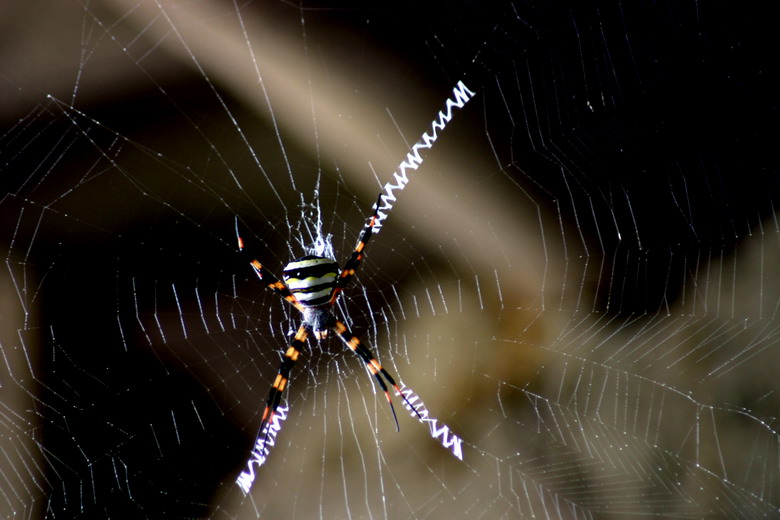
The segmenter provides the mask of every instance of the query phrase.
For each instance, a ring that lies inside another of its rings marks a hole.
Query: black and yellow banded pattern
[[[284,268],[283,279],[290,291],[303,307],[312,307],[329,303],[339,272],[339,267],[335,260],[312,255],[308,255],[292,261]]]

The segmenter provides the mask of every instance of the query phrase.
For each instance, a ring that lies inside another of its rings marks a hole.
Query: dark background
[[[0,84],[2,131],[0,139],[0,237],[13,280],[24,281],[26,320],[20,338],[40,347],[29,376],[15,382],[34,398],[35,436],[43,445],[41,497],[31,506],[37,516],[186,517],[205,515],[241,468],[254,439],[252,402],[262,398],[274,373],[282,330],[267,340],[275,320],[295,320],[276,305],[268,322],[256,323],[273,302],[235,255],[232,225],[237,214],[251,241],[277,271],[292,257],[287,220],[296,218],[298,191],[309,194],[322,171],[322,199],[340,214],[325,224],[344,242],[336,248],[346,256],[375,196],[371,170],[364,165],[362,182],[340,173],[340,148],[293,140],[281,129],[298,185],[288,184],[273,122],[243,97],[232,81],[165,46],[175,35],[154,32],[165,20],[134,27],[122,3],[43,2],[27,9],[4,6]],[[305,49],[314,84],[328,90],[328,66],[343,67],[354,97],[374,95],[399,118],[406,143],[391,131],[376,131],[387,145],[387,161],[398,163],[460,78],[478,93],[431,153],[444,155],[490,135],[489,170],[518,206],[531,200],[552,235],[564,230],[567,254],[595,259],[562,293],[562,308],[623,320],[668,313],[700,268],[725,257],[774,214],[777,203],[777,40],[773,17],[760,4],[674,2],[496,2],[487,7],[468,3],[389,4],[381,7],[259,2],[240,5],[247,18],[258,16],[293,39],[277,45]],[[407,266],[413,255],[423,256],[434,277],[417,275],[422,284],[448,276],[435,270],[448,261],[433,250],[448,238],[446,227],[439,221],[440,234],[404,236],[395,253],[368,268],[365,284],[370,290],[416,277]],[[230,294],[236,272],[245,285],[229,313],[245,320],[229,332],[185,339],[177,323],[179,312],[198,323],[200,312],[192,295]],[[251,374],[240,396],[200,377],[175,345],[183,341],[214,374]],[[231,116],[254,147],[280,193],[249,184],[258,164],[235,130]],[[179,416],[180,443],[165,445],[153,427]],[[494,181],[475,172],[470,185],[440,182],[437,190],[451,194]],[[730,400],[761,411],[758,386]],[[122,461],[132,461],[132,495],[123,484]],[[389,236],[401,236],[413,217],[401,217]],[[488,207],[502,206],[486,187],[482,199]],[[443,209],[469,219],[468,208],[448,206]],[[164,317],[158,330],[138,317]],[[493,207],[499,217],[511,222],[516,214]],[[573,298],[578,290],[589,294],[587,304]],[[136,347],[143,344],[168,345],[161,351]],[[336,139],[323,123],[321,140]],[[391,177],[387,168],[377,171],[383,182]],[[376,258],[390,255],[387,241]]]

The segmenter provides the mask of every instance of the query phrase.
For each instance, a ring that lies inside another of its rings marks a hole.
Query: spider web
[[[777,79],[770,14],[750,5],[622,2],[497,2],[489,8],[460,3],[333,6],[323,3],[111,0],[73,1],[2,7],[0,229],[6,266],[0,279],[0,515],[4,518],[210,517],[363,518],[735,518],[780,517],[780,459],[776,383],[780,234],[776,213]],[[248,495],[235,484],[252,450],[265,399],[291,334],[299,325],[298,313],[265,288],[235,251],[236,220],[249,250],[277,275],[288,261],[312,251],[331,253],[343,266],[380,193],[461,80],[476,96],[453,117],[401,191],[336,311],[402,385],[411,386],[430,412],[463,439],[463,462],[456,459],[416,420],[400,412],[397,434],[387,404],[360,360],[334,339],[309,342],[285,392],[286,420]]]

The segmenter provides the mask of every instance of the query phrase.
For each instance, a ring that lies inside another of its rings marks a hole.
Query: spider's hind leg
[[[239,233],[238,223],[238,219],[236,218],[235,226],[236,236],[239,253],[251,266],[258,277],[264,284],[276,294],[283,298],[303,313],[304,309],[302,305],[292,293],[288,287],[255,258],[251,257],[245,248],[245,244]]]
[[[349,283],[355,275],[359,267],[364,255],[364,250],[373,233],[375,227],[378,221],[378,212],[381,199],[380,195],[373,214],[361,233],[357,246],[350,257],[345,264],[340,274],[330,300],[331,305],[334,305],[340,293]]]

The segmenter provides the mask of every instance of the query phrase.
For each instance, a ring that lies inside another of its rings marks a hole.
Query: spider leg
[[[381,194],[376,204],[374,212],[369,221],[364,228],[359,239],[357,246],[350,257],[345,264],[341,272],[331,296],[330,304],[334,305],[340,293],[348,284],[354,276],[363,258],[363,251],[372,235],[374,227],[378,219],[378,213],[381,200]]]
[[[392,377],[381,365],[368,348],[362,343],[358,337],[351,332],[343,322],[336,320],[333,329],[350,349],[358,355],[364,362],[384,392],[391,409],[397,431],[401,431],[400,430],[395,410],[386,384],[382,377],[384,377],[387,381],[404,400],[411,410],[412,410],[422,419],[419,413],[416,409],[406,398]]]
[[[280,404],[283,393],[287,385],[291,369],[297,360],[306,341],[308,336],[308,332],[305,326],[301,325],[295,335],[283,358],[278,370],[276,378],[268,395],[265,408],[262,416],[260,428],[258,436],[262,434],[263,430],[268,423],[272,422],[275,413]],[[265,442],[269,436],[266,432],[266,437]]]
[[[261,281],[276,294],[280,296],[286,300],[300,311],[303,312],[304,308],[301,303],[297,300],[288,287],[256,259],[249,259],[250,264]],[[236,218],[236,235],[239,251],[243,255],[249,256],[244,249],[244,243],[238,232],[238,222]]]

